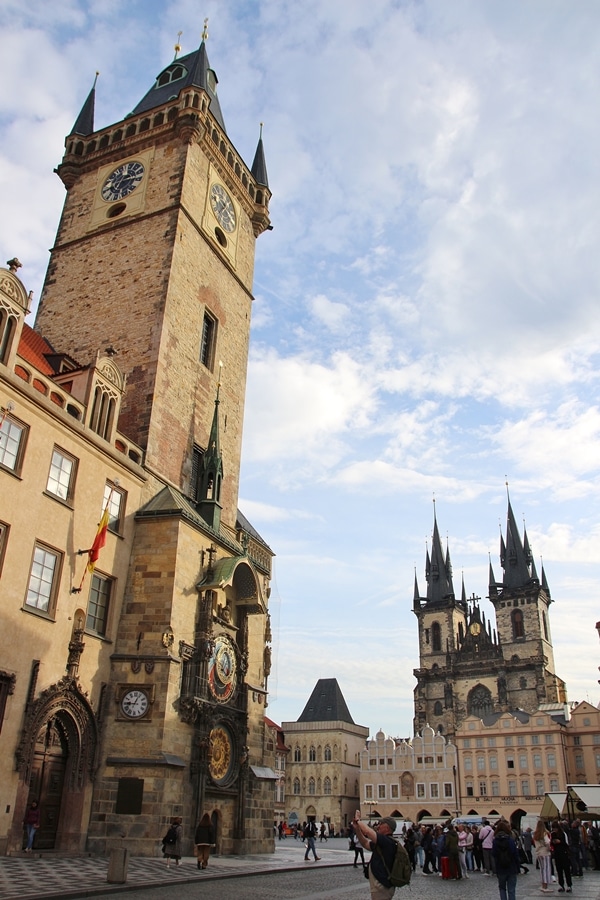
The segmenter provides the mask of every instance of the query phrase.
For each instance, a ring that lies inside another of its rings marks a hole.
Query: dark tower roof
[[[507,520],[506,541],[501,538],[501,562],[504,570],[503,587],[510,590],[517,590],[532,583],[532,574],[530,570],[530,565],[532,558],[527,537],[525,532],[525,545],[521,540],[511,504],[509,499]]]
[[[198,494],[198,510],[207,523],[218,531],[221,511],[220,494],[223,472],[222,457],[220,449],[219,430],[219,397],[220,383],[218,383],[208,447],[202,457]]]
[[[177,97],[182,89],[192,86],[198,87],[206,92],[210,99],[210,111],[222,129],[226,132],[224,121],[217,94],[217,86],[218,80],[215,72],[211,69],[206,50],[205,42],[203,39],[197,51],[175,59],[158,75],[155,83],[133,110],[132,116],[160,106]]]
[[[329,679],[319,679],[302,713],[297,721],[304,722],[342,721],[351,724],[355,724],[350,714],[336,678]]]
[[[432,541],[431,557],[427,551],[426,564],[427,594],[427,603],[436,604],[442,603],[455,596],[452,580],[452,572],[449,551],[444,555],[436,517],[434,512],[434,527]]]
[[[72,135],[88,136],[94,132],[95,91],[98,74],[97,72],[92,88],[86,100],[83,105],[70,133]]]
[[[267,171],[262,136],[262,124],[261,122],[260,135],[251,169],[252,174],[258,184],[265,187],[269,187]]]

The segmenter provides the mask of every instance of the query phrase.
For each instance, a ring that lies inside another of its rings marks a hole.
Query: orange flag
[[[93,572],[101,550],[105,546],[106,540],[106,535],[109,519],[109,509],[110,497],[105,508],[98,526],[98,530],[92,546],[88,551],[88,556],[87,571]]]

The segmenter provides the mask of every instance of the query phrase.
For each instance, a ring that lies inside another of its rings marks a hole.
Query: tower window
[[[435,652],[441,652],[441,630],[440,626],[438,622],[434,622],[431,629],[432,641],[432,650]]]
[[[435,716],[441,716],[443,712],[443,710],[441,702],[439,700],[435,702],[433,711]]]
[[[200,352],[200,360],[202,364],[212,371],[214,364],[214,353],[216,341],[216,319],[207,311],[205,311],[203,321]]]
[[[543,611],[542,614],[542,619],[544,635],[545,640],[549,641],[549,634],[547,618],[545,611]]]
[[[199,501],[199,492],[202,467],[202,459],[204,452],[199,446],[195,445],[194,444],[192,452],[191,474],[190,479],[189,496],[195,501]]]
[[[0,308],[0,362],[3,363],[7,362],[17,325],[17,318],[4,308]]]
[[[524,628],[523,612],[519,609],[514,609],[511,616],[512,624],[513,639],[523,638],[525,634]]]

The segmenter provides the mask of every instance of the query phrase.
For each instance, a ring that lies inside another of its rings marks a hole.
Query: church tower
[[[414,673],[417,680],[414,695],[414,729],[417,734],[426,724],[452,738],[458,726],[467,715],[486,717],[516,709],[533,712],[542,704],[560,704],[566,702],[565,684],[555,674],[548,614],[550,595],[544,570],[539,581],[526,532],[522,542],[509,500],[506,537],[501,537],[500,559],[504,572],[503,582],[496,582],[490,561],[489,598],[495,609],[496,627],[487,619],[477,596],[467,597],[463,581],[460,600],[454,596],[449,550],[443,551],[435,516],[431,552],[426,554],[427,596],[420,597],[416,575],[413,605],[419,631],[419,667]]]
[[[154,855],[173,815],[184,818],[184,854],[193,852],[194,826],[205,812],[211,816],[220,853],[269,852],[273,845],[273,779],[263,731],[272,640],[268,611],[272,550],[237,508],[256,238],[270,228],[268,179],[261,133],[252,164],[247,165],[229,137],[217,93],[217,77],[207,58],[206,27],[198,50],[170,61],[132,112],[111,126],[97,129],[94,122],[95,84],[73,126],[58,173],[67,192],[36,321],[36,331],[71,367],[55,377],[77,400],[78,429],[104,444],[107,452],[128,453],[122,434],[132,443],[141,489],[136,499],[114,480],[108,484],[109,532],[121,537],[120,550],[129,554],[127,576],[114,577],[105,558],[106,643],[87,640],[86,664],[95,652],[105,660],[108,677],[95,677],[89,690],[102,746],[97,759],[85,849],[104,854],[124,838],[132,854]],[[81,375],[97,368],[102,359],[103,382]],[[83,822],[73,839],[81,847]],[[95,469],[103,476],[101,453]]]

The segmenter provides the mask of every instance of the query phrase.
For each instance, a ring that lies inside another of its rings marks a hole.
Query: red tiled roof
[[[18,355],[37,369],[40,373],[50,376],[55,374],[52,368],[45,357],[45,354],[53,354],[54,351],[51,345],[28,325],[24,323],[18,350]]]

